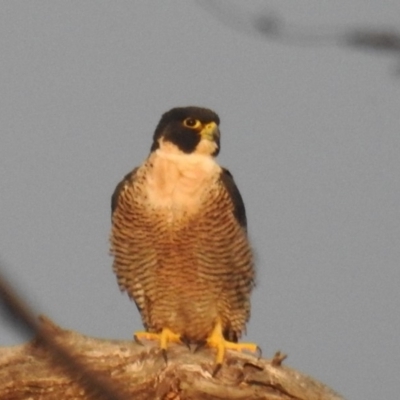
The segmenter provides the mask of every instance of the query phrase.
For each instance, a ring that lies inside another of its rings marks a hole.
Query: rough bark
[[[343,400],[340,396],[324,385],[309,377],[281,364],[282,358],[278,353],[272,360],[261,359],[257,360],[254,356],[229,351],[226,356],[224,365],[213,378],[215,351],[205,348],[194,353],[183,345],[171,345],[168,351],[168,363],[166,364],[156,344],[149,342],[140,345],[132,341],[117,341],[91,338],[72,331],[63,330],[44,318],[43,324],[52,335],[56,342],[68,349],[75,359],[92,371],[96,376],[117,390],[120,395],[112,398],[146,399],[193,400],[201,399],[214,400],[226,399],[305,400]],[[71,369],[66,367],[62,359],[57,358],[40,340],[36,339],[26,344],[12,347],[0,347],[0,399],[5,400],[57,400],[110,398],[110,396],[96,394],[84,383],[88,376],[79,368]]]

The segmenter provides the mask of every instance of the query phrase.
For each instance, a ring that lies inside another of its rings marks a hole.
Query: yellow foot
[[[141,340],[145,339],[146,340],[150,340],[159,341],[163,356],[167,363],[167,358],[166,351],[169,343],[173,342],[177,343],[181,343],[180,335],[176,334],[167,328],[163,328],[161,333],[154,333],[142,331],[136,332],[134,333],[134,337],[135,341],[141,344]]]
[[[221,366],[224,358],[225,350],[228,349],[239,351],[248,351],[260,354],[260,348],[256,344],[252,343],[236,343],[225,340],[222,333],[222,326],[220,321],[218,321],[215,326],[210,336],[208,337],[206,342],[209,347],[213,347],[217,349],[216,362],[216,368],[214,371],[213,376],[217,373]]]

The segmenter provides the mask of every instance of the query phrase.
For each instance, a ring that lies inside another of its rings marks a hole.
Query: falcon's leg
[[[247,350],[255,353],[259,353],[260,351],[259,347],[253,343],[236,343],[228,341],[224,339],[223,334],[222,325],[220,320],[218,320],[210,336],[208,337],[206,342],[209,347],[215,347],[217,350],[216,362],[217,366],[214,372],[214,376],[221,366],[224,358],[225,350],[228,349],[239,351]]]
[[[181,343],[180,335],[176,334],[167,328],[163,328],[161,333],[154,333],[142,331],[136,332],[134,334],[134,340],[140,343],[140,339],[150,340],[154,340],[159,341],[161,350],[162,350],[163,356],[166,362],[167,362],[166,350],[169,342]]]

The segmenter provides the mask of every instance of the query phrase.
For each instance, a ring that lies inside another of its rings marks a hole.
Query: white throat
[[[164,143],[161,147],[151,154],[148,161],[151,167],[147,175],[147,186],[148,198],[153,206],[175,210],[190,211],[195,212],[201,203],[202,196],[213,180],[220,173],[221,169],[212,156],[199,153],[186,154],[180,151],[177,147],[170,143]]]

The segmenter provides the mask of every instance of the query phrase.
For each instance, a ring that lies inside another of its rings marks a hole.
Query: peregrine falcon
[[[164,113],[154,132],[150,154],[143,164],[126,175],[116,188],[112,197],[111,253],[114,257],[113,267],[120,289],[125,292],[135,301],[146,331],[134,333],[136,339],[158,340],[164,354],[169,342],[202,343],[217,349],[216,363],[222,365],[225,349],[257,351],[257,345],[250,343],[237,343],[250,316],[250,294],[254,285],[254,270],[252,252],[247,236],[245,208],[240,194],[230,172],[216,163],[215,158],[220,150],[219,116],[209,109],[196,107],[178,107]]]

